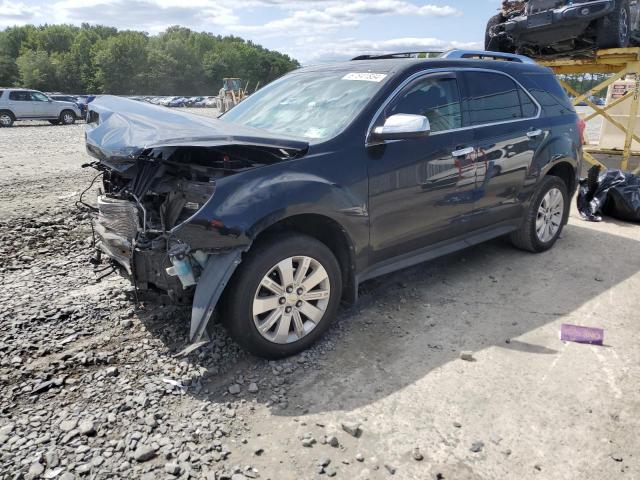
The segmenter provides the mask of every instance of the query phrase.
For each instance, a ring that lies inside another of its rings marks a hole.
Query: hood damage
[[[94,263],[100,263],[103,257],[132,281],[138,290],[153,289],[164,291],[177,303],[193,302],[190,338],[193,342],[206,337],[206,325],[226,284],[240,261],[241,253],[250,246],[250,238],[240,239],[234,228],[206,215],[206,206],[215,198],[216,184],[226,177],[257,168],[303,156],[308,150],[308,143],[274,136],[265,131],[189,114],[119,97],[103,96],[91,103],[85,132],[87,152],[98,160],[90,165],[102,172],[102,184],[93,221],[96,253]],[[227,241],[230,231],[235,241]]]

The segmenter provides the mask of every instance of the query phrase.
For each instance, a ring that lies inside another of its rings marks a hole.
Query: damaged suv
[[[94,223],[97,253],[131,279],[136,288],[166,291],[174,300],[192,302],[191,341],[207,338],[207,326],[214,312],[237,342],[258,356],[273,358],[291,355],[309,346],[328,329],[341,301],[355,302],[360,282],[507,234],[516,246],[536,253],[552,248],[567,221],[570,199],[576,187],[581,155],[580,123],[572,105],[551,72],[523,57],[507,56],[509,61],[463,59],[466,53],[457,51],[438,59],[375,57],[297,70],[266,86],[216,120],[106,95],[90,103],[86,131],[87,151],[98,160],[91,164],[103,174]]]
[[[538,57],[568,54],[584,53],[600,48],[623,48],[638,44],[640,33],[640,3],[636,0],[504,0],[500,13],[491,18],[487,24],[484,49],[498,52],[517,53]]]

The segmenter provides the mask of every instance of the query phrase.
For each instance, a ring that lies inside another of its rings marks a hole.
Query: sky
[[[55,23],[79,24],[84,23],[108,25],[122,29],[142,30],[154,35],[174,24],[222,35],[233,34],[287,54],[305,64],[321,63],[345,59],[362,54],[408,51],[442,50],[454,47],[467,48],[482,48],[486,21],[499,9],[499,0],[225,0],[0,0],[0,29],[13,25]]]

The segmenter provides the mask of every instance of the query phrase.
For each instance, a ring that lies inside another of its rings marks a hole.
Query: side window
[[[461,102],[456,77],[447,75],[431,75],[416,80],[404,89],[392,102],[386,110],[386,117],[398,113],[421,115],[426,116],[429,120],[432,132],[436,132],[456,129],[462,126]]]
[[[9,99],[11,100],[18,101],[30,101],[30,97],[28,92],[24,91],[11,91],[9,95]]]
[[[537,114],[538,107],[533,102],[527,93],[510,78],[502,74],[486,72],[465,72],[468,99],[466,103],[470,124],[474,126],[533,117]]]
[[[44,102],[48,101],[48,97],[47,97],[43,94],[39,92],[30,92],[31,94],[31,100],[34,101]]]

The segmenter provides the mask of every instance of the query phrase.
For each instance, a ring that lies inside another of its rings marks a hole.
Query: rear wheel
[[[69,110],[65,110],[60,113],[59,122],[65,125],[69,125],[75,123],[75,115],[73,111]]]
[[[559,237],[568,218],[570,203],[566,184],[558,177],[549,175],[543,178],[536,192],[533,197],[519,230],[511,234],[511,241],[516,247],[536,253],[545,251],[553,247]]]
[[[10,111],[0,111],[0,127],[10,127],[14,124],[15,119],[13,115]]]
[[[613,12],[599,20],[597,32],[597,44],[599,48],[625,48],[630,45],[631,31],[630,12],[628,0],[617,0]]]
[[[227,293],[222,303],[222,321],[234,340],[247,350],[257,356],[274,359],[293,355],[309,347],[325,333],[335,316],[340,302],[342,283],[340,269],[336,258],[326,246],[314,238],[298,234],[267,237],[249,251],[227,288]]]

